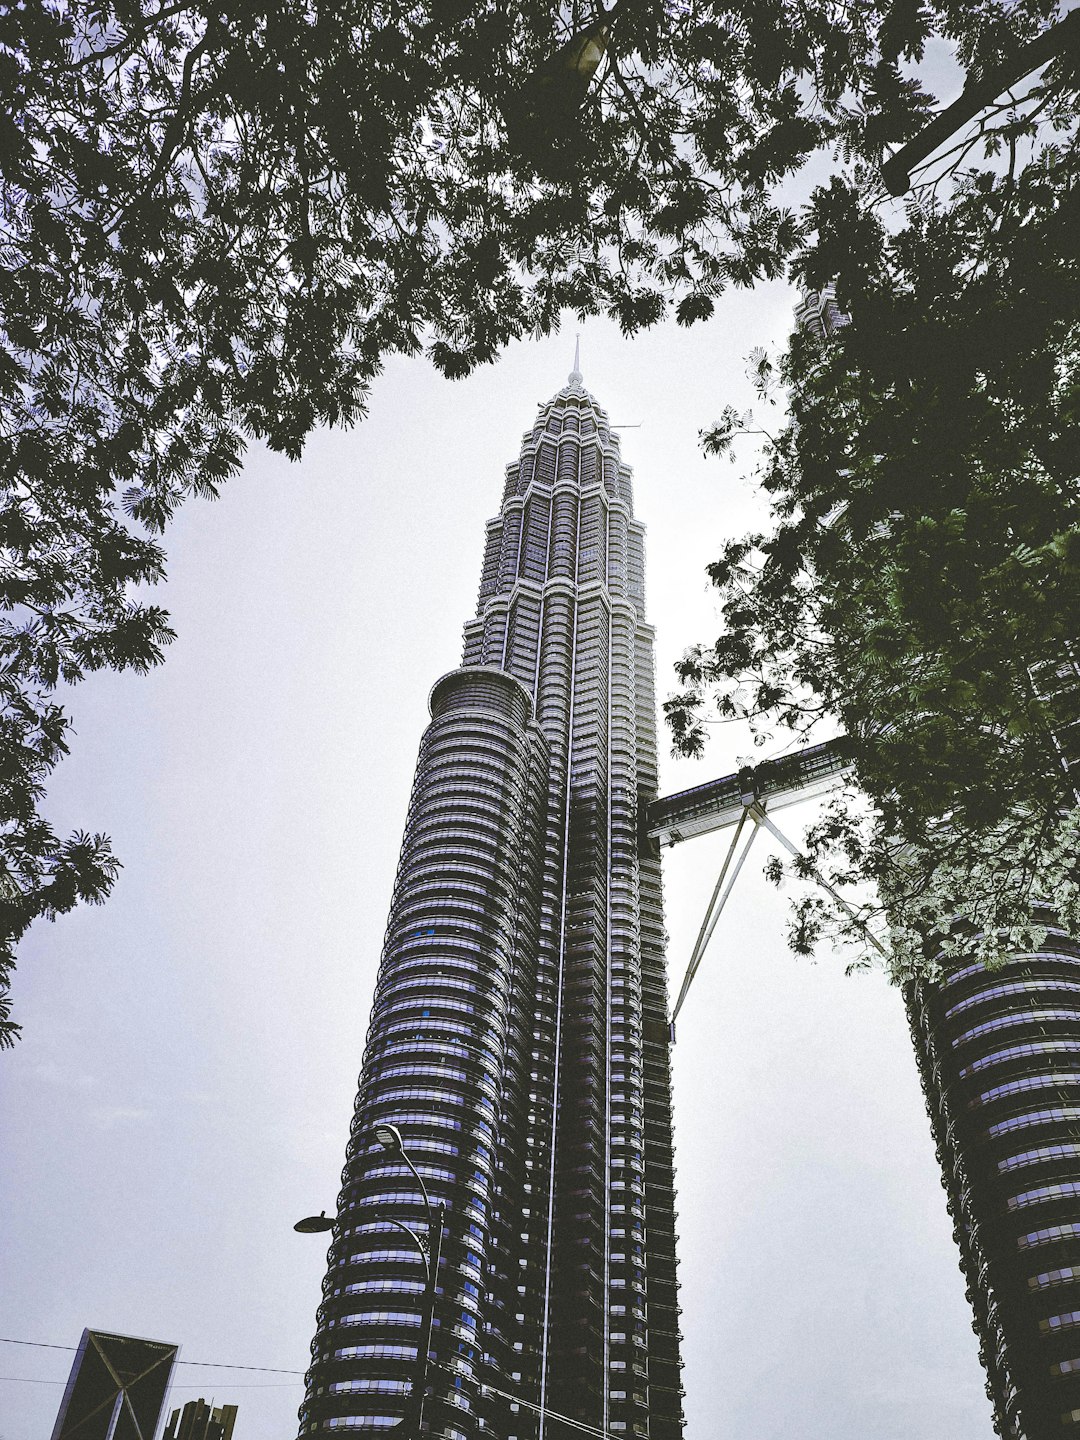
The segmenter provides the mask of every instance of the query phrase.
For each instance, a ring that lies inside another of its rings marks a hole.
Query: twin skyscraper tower
[[[543,407],[507,475],[501,511],[488,525],[477,617],[466,626],[463,666],[434,685],[408,813],[301,1419],[301,1435],[343,1429],[375,1432],[416,1423],[410,1399],[425,1323],[425,1257],[401,1226],[424,1234],[429,1215],[410,1164],[444,1214],[423,1428],[448,1440],[529,1440],[574,1433],[557,1415],[608,1434],[674,1440],[682,1434],[668,1028],[660,865],[642,835],[641,818],[657,787],[653,633],[645,618],[643,526],[633,516],[631,477],[607,418],[574,369],[565,388]],[[401,1149],[379,1141],[389,1126],[397,1127]]]
[[[668,1025],[660,867],[655,847],[657,770],[652,631],[645,619],[643,526],[633,516],[631,477],[607,418],[574,369],[567,386],[542,408],[506,478],[501,513],[488,524],[477,617],[466,625],[463,665],[436,683],[411,796],[303,1406],[300,1435],[389,1431],[414,1440],[424,1390],[423,1433],[449,1440],[567,1440],[574,1434],[678,1440],[682,1433]],[[1050,1440],[1080,1434],[1080,946],[1046,915],[1046,941],[994,973],[970,964],[906,989],[910,1024],[998,1432],[1006,1440]],[[1052,689],[1080,697],[1080,658],[1053,660]],[[1080,776],[1080,719],[1057,739]],[[688,798],[747,788],[735,775]]]

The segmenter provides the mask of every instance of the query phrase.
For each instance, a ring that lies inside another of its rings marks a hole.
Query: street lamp
[[[393,1124],[379,1124],[373,1128],[374,1138],[383,1149],[403,1160],[419,1186],[425,1209],[426,1235],[422,1235],[401,1221],[388,1217],[386,1222],[409,1236],[419,1251],[424,1267],[425,1289],[416,1367],[406,1417],[394,1431],[404,1436],[419,1437],[423,1418],[429,1352],[431,1341],[438,1274],[446,1209],[443,1203],[433,1207],[424,1181],[406,1151],[400,1131]],[[323,1211],[317,1216],[309,1216],[297,1222],[293,1228],[300,1233],[320,1233],[334,1230],[336,1222]]]
[[[385,1149],[404,1153],[403,1140],[399,1129],[388,1122],[374,1126],[373,1134],[378,1143]]]
[[[425,1301],[418,1347],[417,1363],[406,1421],[401,1430],[411,1429],[418,1438],[422,1428],[427,1376],[446,1205],[441,1203],[433,1209],[426,1185],[405,1149],[400,1131],[392,1124],[384,1123],[373,1127],[374,1138],[384,1150],[401,1158],[417,1182],[425,1206],[426,1238],[401,1221],[389,1218],[388,1223],[407,1234],[417,1247],[424,1265],[425,1283]]]
[[[333,1230],[336,1222],[333,1218],[325,1216],[327,1212],[323,1211],[317,1216],[305,1217],[294,1224],[294,1230],[300,1233],[321,1233]]]

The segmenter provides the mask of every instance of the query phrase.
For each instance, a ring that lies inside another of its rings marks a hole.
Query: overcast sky
[[[294,1235],[293,1220],[334,1204],[411,776],[432,682],[459,662],[461,625],[474,611],[484,527],[537,405],[563,386],[573,358],[573,327],[552,340],[514,345],[497,365],[452,385],[419,360],[394,362],[373,393],[370,418],[354,431],[317,434],[298,465],[255,449],[218,504],[192,503],[170,533],[167,603],[180,637],[151,678],[96,676],[72,696],[78,734],[52,788],[49,809],[59,826],[108,831],[126,867],[108,905],[36,927],[24,947],[15,992],[25,1039],[0,1061],[4,1110],[2,1337],[74,1347],[84,1325],[181,1343],[181,1359],[304,1371],[325,1258],[325,1238]],[[842,960],[796,961],[783,945],[786,899],[763,881],[764,844],[742,876],[684,1010],[674,1055],[678,1201],[689,1440],[992,1440],[990,1414],[899,997],[879,976],[845,979]],[[582,331],[584,381],[620,427],[648,537],[649,615],[659,628],[658,694],[672,689],[671,662],[688,643],[716,635],[703,569],[723,540],[752,522],[758,502],[739,468],[700,456],[696,434],[728,404],[751,405],[742,359],[751,346],[783,338],[794,295],[777,285],[727,298],[712,321],[689,332],[666,326],[630,342],[596,321]],[[172,1403],[203,1395],[239,1404],[236,1440],[293,1440],[300,1376],[186,1367],[178,1368]],[[62,1351],[0,1344],[0,1440],[48,1440],[71,1357]],[[727,840],[714,836],[677,847],[664,862],[673,990],[677,988]],[[745,741],[721,732],[703,762],[663,762],[662,787],[669,792],[732,770]]]

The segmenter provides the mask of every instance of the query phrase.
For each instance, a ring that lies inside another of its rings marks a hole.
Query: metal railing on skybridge
[[[836,787],[852,769],[846,737],[840,737],[755,766],[747,766],[734,773],[654,801],[648,808],[646,833],[664,846],[722,829],[739,821],[749,796],[774,811],[823,794]]]

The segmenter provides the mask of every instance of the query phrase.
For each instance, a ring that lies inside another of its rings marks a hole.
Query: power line
[[[245,1365],[228,1364],[220,1362],[195,1362],[187,1360],[177,1360],[175,1364],[204,1368],[219,1368],[266,1373],[276,1373],[303,1376],[306,1372],[301,1370]],[[78,1347],[45,1342],[40,1342],[4,1337],[0,1337],[0,1343],[14,1344],[35,1348],[44,1348],[74,1352]]]
[[[303,1377],[307,1372],[300,1370],[244,1365],[225,1364],[221,1362],[196,1362],[180,1360],[176,1364],[193,1366],[200,1368],[224,1368],[233,1370],[254,1371],[265,1373],[277,1373],[295,1375]]]
[[[246,1388],[294,1388],[301,1383],[298,1379],[284,1382],[232,1382],[229,1389]],[[170,1384],[170,1391],[180,1389],[206,1389],[205,1382],[194,1383]]]
[[[7,1343],[33,1347],[36,1348],[46,1348],[70,1351],[74,1351],[77,1347],[64,1345],[52,1344],[45,1342],[38,1342],[0,1337],[0,1343]]]
[[[300,1382],[295,1380],[287,1382],[234,1382],[230,1389],[245,1388],[293,1388]],[[67,1380],[54,1380],[31,1377],[0,1376],[0,1382],[29,1383],[57,1386],[63,1386],[67,1385]],[[205,1382],[173,1384],[170,1387],[170,1392],[181,1389],[205,1389]]]
[[[549,1417],[591,1436],[600,1437],[600,1440],[616,1440],[616,1437],[606,1430],[600,1429],[587,1423],[562,1414],[546,1406],[540,1405],[496,1388],[485,1382],[480,1382],[480,1391],[498,1395],[540,1415]]]
[[[609,1432],[511,1394],[485,1383],[481,1383],[480,1389],[514,1402],[539,1414],[546,1415],[586,1434],[605,1440],[617,1440]],[[222,1362],[178,1361],[174,1363],[201,1368],[213,1368],[304,1376],[303,1371],[269,1367],[227,1364]],[[74,1352],[78,1347],[47,1342],[37,1342],[0,1336],[1,1343]],[[64,1385],[67,1381],[40,1380],[23,1377],[0,1376],[0,1380],[55,1385]],[[290,1388],[297,1382],[239,1385],[234,1388]],[[170,1389],[203,1388],[199,1384],[172,1385]]]

